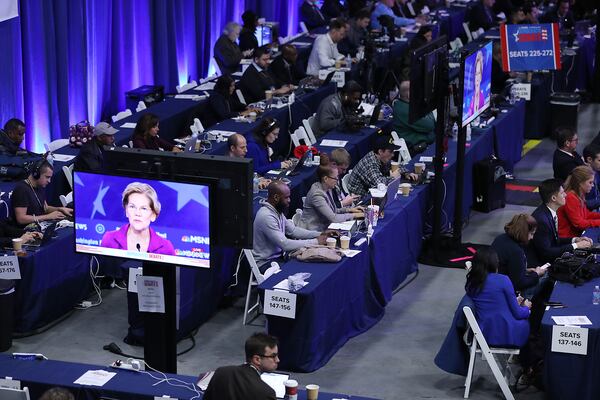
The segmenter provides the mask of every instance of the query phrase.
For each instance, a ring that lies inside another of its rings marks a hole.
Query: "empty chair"
[[[260,297],[261,296],[257,295],[257,299],[255,304],[249,308],[252,287],[258,286],[265,280],[264,276],[260,271],[253,256],[251,249],[242,249],[243,253],[247,260],[249,264],[251,269],[245,302],[245,305],[243,319],[243,325],[246,325],[248,315],[253,313],[255,310],[257,313],[255,319],[260,313]],[[252,320],[248,320],[249,323]]]
[[[197,82],[194,80],[186,84],[180,86],[176,86],[176,89],[177,93],[181,93],[193,88],[197,86]]]
[[[112,115],[112,119],[113,123],[123,119],[132,115],[132,113],[130,109],[126,109],[126,110],[120,112],[113,116]]]
[[[68,182],[72,190],[73,188],[73,175],[74,163],[73,163],[68,166],[63,166],[62,169]]]
[[[303,213],[303,210],[301,209],[296,209],[296,211],[292,218],[292,222],[293,222],[295,226],[299,226],[300,221]],[[306,197],[302,198],[305,199],[305,198]]]
[[[30,397],[28,387],[24,387],[23,389],[17,389],[2,387],[0,387],[0,399],[5,400],[30,400]]]
[[[72,191],[66,195],[60,195],[59,198],[61,203],[63,207],[65,207],[70,203],[73,201],[73,193]]]
[[[315,144],[317,141],[312,128],[314,121],[316,117],[314,113],[313,115],[308,118],[309,119],[304,119],[302,122],[304,128],[312,144]]]
[[[139,112],[145,110],[147,108],[145,103],[143,102],[145,101],[139,101],[139,102],[136,108],[136,112]]]
[[[247,105],[247,103],[240,89],[236,89],[236,94],[238,98],[238,99],[243,105]]]
[[[473,39],[473,37],[471,31],[470,31],[468,22],[463,22],[463,28],[467,37],[467,42],[471,42]]]
[[[194,122],[190,127],[192,134],[198,135],[204,132],[204,128],[202,123],[201,122],[198,118],[194,118]]]
[[[296,129],[293,133],[290,133],[290,136],[294,145],[295,146],[299,146],[303,144],[309,146],[313,145],[312,144],[307,134],[305,129],[301,126]]]
[[[482,358],[486,360],[492,371],[493,375],[500,387],[504,395],[507,400],[515,400],[510,390],[507,381],[507,375],[503,376],[496,360],[493,354],[518,355],[520,350],[516,348],[498,348],[496,347],[490,348],[477,322],[472,310],[469,306],[463,306],[463,312],[467,320],[469,328],[464,337],[465,342],[469,348],[469,363],[465,385],[464,398],[469,398],[470,389],[474,368],[476,353],[481,353]],[[505,373],[509,372],[508,366],[505,366]],[[472,330],[472,339],[470,332]]]
[[[349,170],[342,178],[341,183],[343,191],[347,194],[349,194],[348,183],[352,170]]]
[[[61,148],[69,145],[69,139],[58,139],[44,145],[45,148],[47,152],[53,152]]]
[[[215,58],[213,57],[211,57],[209,64],[209,71],[213,70],[215,73],[215,75],[222,75],[220,68]]]

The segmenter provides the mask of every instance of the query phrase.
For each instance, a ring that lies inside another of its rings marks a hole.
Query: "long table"
[[[49,360],[22,360],[14,359],[8,355],[0,354],[0,377],[8,376],[20,381],[22,387],[28,387],[32,399],[37,399],[48,389],[55,387],[62,387],[71,391],[77,399],[84,399],[95,400],[102,396],[113,399],[134,400],[145,400],[165,396],[182,400],[189,399],[201,400],[203,395],[192,390],[191,386],[197,382],[198,377],[172,374],[165,374],[168,378],[175,379],[186,384],[189,389],[181,386],[170,385],[164,381],[160,382],[163,378],[158,372],[130,372],[97,365]],[[117,373],[114,377],[101,387],[79,385],[73,382],[82,375],[89,370],[101,370]],[[370,398],[323,392],[319,391],[319,399],[330,400],[337,398],[350,398],[358,400],[375,400]],[[306,391],[299,389],[298,400],[306,400]],[[182,383],[172,382],[181,385]]]
[[[592,292],[595,285],[600,285],[600,278],[597,278],[578,287],[562,282],[557,282],[555,286],[550,300],[563,303],[568,308],[558,309],[550,309],[545,312],[542,322],[542,333],[545,345],[544,374],[545,390],[549,399],[564,400],[596,400],[600,391],[600,333],[600,305],[592,305]],[[552,352],[551,348],[552,328],[554,324],[551,316],[581,316],[586,315],[593,324],[581,326],[588,329],[588,340],[587,355],[581,355]]]
[[[351,258],[344,258],[336,264],[304,263],[294,260],[284,263],[281,272],[264,281],[259,287],[264,299],[264,291],[273,287],[288,276],[298,272],[308,272],[312,274],[306,286],[297,292],[297,305],[295,319],[267,315],[269,333],[280,338],[281,368],[296,371],[311,372],[321,367],[351,338],[362,333],[375,324],[383,314],[385,305],[391,300],[394,289],[418,268],[417,259],[421,249],[425,223],[432,198],[432,185],[418,185],[407,198],[400,195],[393,199],[388,199],[384,219],[380,221],[369,244],[363,244],[357,249],[362,252]],[[501,157],[516,160],[520,158],[511,142],[522,142],[522,129],[509,129],[512,123],[523,125],[524,102],[519,102],[502,114],[486,129],[474,131],[472,139],[466,153],[465,181],[463,207],[467,213],[472,203],[472,164],[492,154],[496,138]],[[456,178],[456,148],[449,150],[447,164],[444,169],[447,192],[445,208],[449,217],[453,216],[454,190],[453,186]],[[424,154],[433,154],[433,145]],[[351,240],[351,248],[361,234]],[[410,170],[418,157],[407,166]]]

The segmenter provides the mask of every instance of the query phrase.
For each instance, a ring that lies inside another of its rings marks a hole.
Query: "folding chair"
[[[518,355],[520,351],[514,348],[503,348],[489,347],[482,333],[471,308],[467,306],[463,306],[463,312],[467,320],[469,327],[464,337],[465,342],[470,349],[470,357],[467,375],[465,382],[465,386],[464,399],[469,398],[470,389],[473,373],[476,353],[481,353],[482,358],[486,360],[492,372],[504,395],[507,400],[515,400],[510,390],[507,381],[508,366],[505,367],[505,375],[503,376],[496,360],[494,354]],[[469,340],[471,330],[474,336]]]
[[[292,222],[293,222],[295,226],[298,226],[302,216],[303,212],[303,210],[301,209],[296,209],[296,211],[292,218]]]
[[[73,188],[73,175],[74,163],[70,164],[72,165],[62,167],[63,172],[72,190]]]
[[[73,201],[73,193],[72,191],[66,195],[61,195],[60,194],[59,199],[63,207],[65,207],[70,203]]]
[[[58,139],[44,145],[45,148],[47,152],[51,152],[51,153],[59,149],[68,145],[69,145],[69,139],[64,138],[66,139]]]
[[[302,122],[304,128],[312,144],[316,144],[317,141],[312,128],[315,119],[315,115],[311,115],[308,119],[304,119]]]
[[[258,266],[253,256],[251,249],[243,249],[243,253],[247,260],[251,268],[246,297],[245,301],[245,305],[243,319],[243,325],[246,325],[246,321],[250,322],[260,315],[261,311],[260,299],[260,295],[257,295],[257,299],[255,304],[251,307],[249,307],[250,300],[252,287],[257,286],[262,283],[265,279],[263,275],[260,271]],[[256,316],[250,320],[247,319],[248,315],[254,312],[256,309],[257,313]]]
[[[0,399],[5,400],[30,400],[30,397],[28,387],[24,387],[23,389],[17,389],[2,387],[0,387]]]
[[[342,178],[341,183],[343,191],[347,194],[349,194],[348,184],[352,170],[349,170]]]
[[[113,123],[123,119],[127,117],[132,115],[132,113],[130,109],[126,109],[126,110],[120,112],[113,116],[112,115],[112,119]]]

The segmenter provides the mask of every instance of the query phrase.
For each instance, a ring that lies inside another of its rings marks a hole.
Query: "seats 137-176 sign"
[[[503,24],[500,29],[501,37],[503,70],[506,72],[513,71],[533,71],[561,69],[560,55],[559,32],[557,24],[513,25],[509,25]]]

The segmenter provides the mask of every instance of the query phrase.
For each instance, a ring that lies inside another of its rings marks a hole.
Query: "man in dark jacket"
[[[218,368],[215,372],[203,396],[203,400],[276,400],[275,391],[260,378],[262,373],[275,371],[279,363],[278,352],[278,339],[265,333],[255,333],[246,340],[245,347],[246,363],[238,366],[229,366]]]
[[[247,50],[243,52],[236,43],[240,35],[241,27],[237,22],[229,22],[225,27],[224,32],[215,43],[214,48],[214,57],[221,71],[221,74],[232,74],[238,71],[241,59],[252,54],[253,49]]]
[[[573,15],[570,9],[570,0],[560,0],[555,8],[543,16],[542,22],[547,23],[558,23],[560,31],[561,30],[574,28],[575,24]]]
[[[564,181],[575,167],[579,166],[584,164],[584,160],[576,151],[578,140],[577,132],[571,128],[561,127],[556,129],[557,147],[554,153],[553,160],[553,165],[554,177]]]
[[[310,30],[324,26],[327,24],[327,20],[321,11],[316,3],[316,0],[305,0],[302,4],[300,8],[301,21],[305,23],[306,27]]]
[[[255,50],[252,64],[246,69],[240,81],[240,87],[247,105],[252,103],[265,99],[265,90],[272,90],[273,95],[284,94],[290,92],[290,87],[285,85],[278,89],[274,89],[277,85],[274,78],[267,69],[269,64],[270,56],[266,48],[261,47]]]
[[[294,45],[290,44],[286,44],[280,47],[281,51],[280,55],[276,57],[270,65],[268,69],[278,86],[287,85],[298,85],[299,81],[307,75],[302,70],[297,62],[298,56],[298,52]]]
[[[480,2],[475,5],[470,12],[469,23],[469,27],[471,31],[477,31],[480,27],[485,31],[497,25],[496,18],[493,9],[494,3],[495,5],[495,0],[480,0]]]
[[[12,155],[11,156],[27,154],[28,152],[20,147],[24,139],[25,131],[25,124],[20,120],[12,117],[4,126],[4,130],[0,130],[0,154],[3,155]]]
[[[535,219],[537,223],[537,227],[531,243],[535,254],[536,260],[530,260],[532,265],[541,265],[545,263],[551,263],[565,252],[571,252],[577,248],[587,248],[591,246],[592,242],[590,239],[582,237],[574,238],[560,238],[558,235],[558,222],[557,209],[565,204],[566,194],[562,186],[562,182],[557,179],[547,179],[540,184],[539,191],[543,204],[536,208],[532,215]]]
[[[114,134],[118,131],[109,124],[105,122],[101,122],[94,127],[94,137],[82,146],[78,155],[75,160],[75,169],[83,171],[98,171],[102,170],[104,165],[103,158],[103,146],[111,146],[114,142]]]

